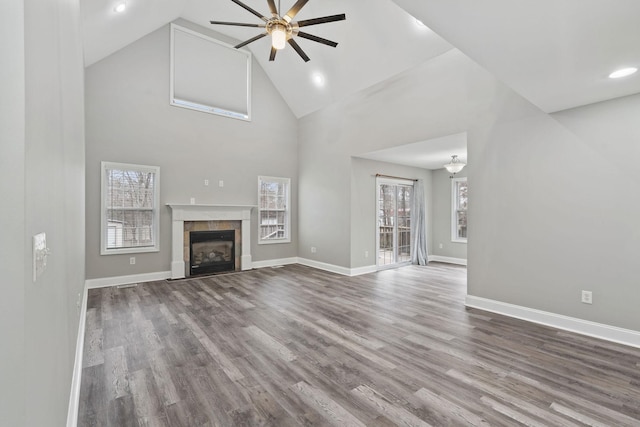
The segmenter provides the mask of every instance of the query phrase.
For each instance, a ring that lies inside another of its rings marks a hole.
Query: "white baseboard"
[[[87,279],[85,282],[85,286],[89,289],[91,289],[137,283],[147,282],[167,279],[171,278],[171,271],[166,271],[162,272],[159,272],[131,275],[110,277],[94,279]]]
[[[277,266],[294,264],[298,262],[298,257],[292,257],[290,258],[285,258],[252,262],[252,268],[256,269],[260,268],[273,267]]]
[[[297,263],[307,266],[351,277],[364,274],[372,273],[377,271],[377,267],[375,265],[356,268],[349,268],[335,265],[313,260],[302,258],[298,258]]]
[[[78,417],[81,381],[83,361],[83,355],[86,319],[88,294],[88,289],[85,283],[79,316],[79,321],[75,357],[72,380],[69,402],[67,420],[67,427],[76,427]]]
[[[377,269],[375,265],[356,268],[349,268],[297,257],[285,258],[252,262],[252,268],[262,268],[283,265],[296,264],[296,263],[347,276],[354,276],[376,272]],[[85,284],[87,289],[93,289],[113,286],[162,280],[171,279],[171,271],[158,272],[121,276],[92,279],[86,279]]]
[[[302,258],[298,258],[298,262],[299,264],[331,272],[347,276],[350,276],[351,270],[350,268],[344,267],[313,260]]]
[[[475,308],[508,316],[556,328],[633,347],[640,348],[640,332],[585,320],[543,311],[475,296],[467,295],[465,303],[467,307]]]
[[[349,276],[355,276],[372,273],[379,271],[376,265],[370,265],[368,266],[360,267],[356,268],[352,268],[351,267]]]
[[[461,265],[467,266],[467,259],[448,257],[436,255],[428,255],[428,260],[430,261],[447,263]]]

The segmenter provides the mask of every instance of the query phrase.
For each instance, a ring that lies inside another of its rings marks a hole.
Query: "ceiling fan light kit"
[[[272,47],[279,50],[284,49],[286,45],[287,37],[287,31],[286,27],[278,23],[272,26],[271,27],[269,32],[272,37]]]
[[[339,21],[346,19],[346,14],[341,14],[298,21],[292,21],[295,17],[309,0],[298,0],[284,15],[280,16],[279,12],[274,0],[267,0],[272,17],[268,18],[256,11],[239,0],[230,0],[259,18],[264,22],[262,24],[258,24],[216,21],[209,21],[214,25],[224,25],[259,28],[264,28],[265,32],[243,42],[235,46],[235,48],[240,48],[264,37],[271,36],[271,49],[269,61],[274,61],[278,50],[284,49],[287,43],[292,47],[305,62],[311,60],[293,38],[299,37],[333,47],[337,47],[338,43],[307,33],[300,31],[301,27]]]

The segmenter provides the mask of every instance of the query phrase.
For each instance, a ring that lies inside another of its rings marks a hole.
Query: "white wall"
[[[428,252],[431,253],[432,215],[432,171],[425,169],[352,157],[351,168],[351,267],[355,268],[376,265],[376,247],[377,219],[378,209],[376,205],[376,174],[381,174],[412,179],[422,179],[424,186],[424,198],[426,206],[427,236]],[[368,252],[368,257],[364,255]]]
[[[0,40],[3,56],[0,78],[3,94],[0,122],[2,141],[0,145],[0,194],[3,202],[0,208],[0,220],[4,226],[0,247],[0,261],[2,265],[3,291],[0,319],[2,342],[0,409],[0,424],[10,426],[62,426],[66,421],[79,318],[75,304],[84,282],[84,205],[83,74],[77,2],[64,0],[3,1],[0,13]],[[46,231],[48,247],[52,250],[47,269],[36,283],[32,282],[31,236]]]
[[[433,255],[467,260],[467,243],[456,242],[452,242],[451,236],[452,218],[452,191],[451,174],[445,169],[433,170],[432,190],[433,196],[433,219],[432,224],[433,228],[432,237],[433,242],[432,249],[429,253]],[[467,173],[466,168],[456,175],[456,177],[466,177]],[[474,199],[470,191],[470,204]],[[442,244],[442,249],[438,246]]]
[[[508,103],[508,108],[495,108],[483,117],[469,134],[469,176],[473,183],[473,199],[482,201],[469,205],[469,263],[468,292],[473,295],[624,328],[640,331],[640,317],[637,309],[640,298],[638,250],[640,199],[636,183],[640,182],[640,170],[632,164],[640,154],[640,95],[604,102],[551,115],[546,115],[511,92],[497,99],[496,106]],[[593,306],[580,303],[581,290],[593,291]],[[513,118],[514,111],[520,112],[520,117]]]
[[[2,200],[0,204],[0,223],[4,225],[2,239],[0,239],[0,269],[3,283],[0,301],[0,335],[2,339],[2,349],[0,353],[0,403],[0,426],[23,426],[25,421],[25,383],[22,377],[25,373],[24,322],[25,305],[24,301],[25,223],[25,188],[24,184],[25,164],[25,111],[24,38],[24,11],[23,0],[5,0],[0,5],[0,50],[3,56],[3,63],[0,67],[0,87],[3,95],[0,99],[0,196]]]
[[[87,168],[86,172],[87,192],[86,223],[87,279],[169,271],[171,254],[170,210],[165,203],[189,203],[192,196],[200,204],[226,204],[257,205],[257,176],[262,175],[292,178],[292,242],[288,244],[257,245],[257,214],[254,209],[251,253],[254,261],[295,257],[297,253],[297,120],[255,60],[253,64],[252,97],[252,122],[247,122],[176,107],[169,106],[169,24],[161,28],[86,69]],[[104,161],[156,165],[161,167],[161,186],[160,253],[103,256],[99,255],[100,187],[100,163]],[[180,24],[227,41],[223,36],[183,20]],[[129,265],[129,256],[136,256],[136,265]],[[224,188],[218,187],[218,180],[224,180]],[[204,187],[204,179],[209,179],[210,186]]]

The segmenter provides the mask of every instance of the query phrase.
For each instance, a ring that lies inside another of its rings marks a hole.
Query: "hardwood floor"
[[[428,267],[408,267],[350,278],[298,265],[178,281],[145,283],[131,289],[106,288],[89,291],[79,418],[79,426],[387,426],[512,425],[545,426],[640,426],[640,350],[464,307],[466,269],[432,262]]]

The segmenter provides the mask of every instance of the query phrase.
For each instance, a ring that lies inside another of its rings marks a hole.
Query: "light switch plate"
[[[33,236],[33,281],[36,282],[37,278],[42,275],[46,268],[47,262],[47,258],[50,252],[47,247],[46,238],[46,233],[42,232]]]

